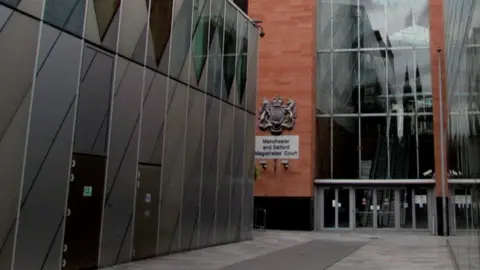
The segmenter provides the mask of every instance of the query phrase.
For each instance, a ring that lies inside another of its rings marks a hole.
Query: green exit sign
[[[84,186],[83,191],[83,196],[86,197],[91,197],[92,195],[93,190],[92,186]]]

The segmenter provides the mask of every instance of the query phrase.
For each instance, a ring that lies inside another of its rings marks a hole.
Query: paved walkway
[[[450,236],[448,240],[457,263],[460,270],[480,269],[480,259],[479,238],[476,231],[474,231],[469,233],[465,232],[460,232],[455,236]]]
[[[254,240],[171,255],[154,259],[107,268],[109,270],[242,270],[289,270],[293,269],[312,270],[345,270],[349,269],[362,270],[430,270],[454,269],[445,240],[441,238],[415,233],[370,233],[347,232],[342,233],[290,232],[268,231],[266,232],[256,232]]]

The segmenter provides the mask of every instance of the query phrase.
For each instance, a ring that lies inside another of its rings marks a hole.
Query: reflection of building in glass
[[[324,19],[330,7],[332,11],[330,21],[333,25],[329,43],[327,37],[329,24],[319,16],[318,26],[323,32],[319,31],[317,79],[317,173],[317,194],[326,200],[327,190],[333,189],[335,198],[339,199],[341,191],[330,185],[354,184],[353,192],[346,196],[354,196],[354,216],[345,215],[329,225],[335,227],[408,227],[425,228],[431,222],[425,212],[425,218],[419,218],[406,207],[395,210],[395,200],[407,201],[421,195],[426,197],[434,191],[430,188],[431,177],[423,173],[434,168],[432,91],[431,87],[428,9],[428,1],[364,1],[358,7],[354,1],[333,2],[321,5],[320,10]],[[324,215],[319,221],[325,228],[328,217]],[[369,185],[361,192],[356,192],[360,188],[354,185]],[[422,211],[418,205],[412,204],[418,213]],[[334,209],[340,215],[345,209]],[[417,218],[414,225],[410,221]],[[412,182],[419,183],[411,187]],[[376,211],[374,205],[380,206]]]
[[[168,0],[0,0],[0,180],[0,269],[71,269],[92,269],[115,264],[252,238],[254,158],[254,139],[256,103],[258,29],[232,2],[224,0],[196,1]]]

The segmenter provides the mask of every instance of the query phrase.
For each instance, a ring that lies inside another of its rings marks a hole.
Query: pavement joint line
[[[455,270],[460,270],[460,267],[456,257],[453,251],[453,249],[449,240],[450,239],[446,239],[446,243],[448,250],[449,255],[451,260],[452,260]]]

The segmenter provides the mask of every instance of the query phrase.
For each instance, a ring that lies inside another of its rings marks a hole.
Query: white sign
[[[425,195],[415,195],[415,204],[421,204],[419,205],[427,204],[427,196]]]
[[[454,198],[455,204],[460,205],[471,204],[471,195],[455,195]]]
[[[280,136],[256,136],[255,151],[255,159],[299,159],[299,136],[295,135],[284,135]]]

